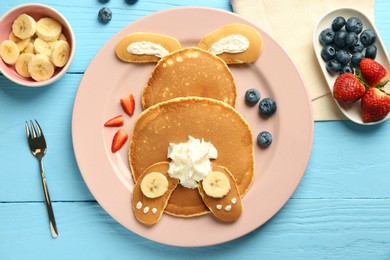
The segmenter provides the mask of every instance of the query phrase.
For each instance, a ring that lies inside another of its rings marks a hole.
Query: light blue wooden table
[[[113,12],[113,20],[107,25],[100,25],[96,19],[98,10],[104,5],[95,0],[74,0],[60,1],[38,1],[50,5],[62,12],[73,26],[77,39],[77,50],[76,57],[68,73],[58,82],[50,86],[34,89],[17,86],[0,74],[0,259],[146,259],[157,258],[166,259],[179,258],[245,259],[390,259],[390,121],[376,126],[361,126],[345,121],[315,123],[314,142],[310,161],[301,184],[283,209],[266,224],[242,238],[220,245],[202,248],[178,248],[159,244],[145,239],[124,228],[109,216],[98,204],[88,190],[79,172],[73,152],[71,137],[71,115],[75,94],[84,71],[99,49],[117,32],[126,25],[148,14],[172,7],[193,5],[213,7],[231,11],[229,0],[139,0],[135,5],[127,5],[124,0],[111,0],[107,5]],[[30,154],[25,137],[24,121],[31,118],[38,118],[44,128],[49,147],[45,163],[50,190],[60,235],[56,240],[50,236],[37,162]],[[375,4],[375,22],[389,51],[390,49],[390,3],[386,0],[377,0]],[[21,0],[0,0],[0,16],[15,5],[29,2]]]

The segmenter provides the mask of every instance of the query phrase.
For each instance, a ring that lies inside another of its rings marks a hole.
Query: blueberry
[[[344,18],[340,16],[338,17],[337,17],[333,20],[332,25],[332,30],[336,32],[340,30],[345,24],[346,22],[345,18]]]
[[[245,99],[247,103],[247,104],[251,105],[255,105],[260,99],[260,94],[258,90],[256,89],[250,88],[252,89],[248,89],[245,94]]]
[[[345,65],[349,63],[351,59],[351,54],[345,50],[340,50],[336,52],[335,58],[341,65]]]
[[[125,0],[126,3],[130,5],[136,4],[135,3],[139,0]]]
[[[358,42],[353,46],[349,48],[350,52],[353,53],[363,52],[364,48],[364,46],[359,39]]]
[[[346,46],[346,37],[348,33],[343,29],[341,29],[335,34],[334,39],[334,43],[337,48],[342,49]]]
[[[106,7],[104,7],[100,9],[98,14],[98,18],[99,22],[103,23],[104,24],[108,23],[112,18],[112,11],[108,8]]]
[[[109,0],[97,0],[101,3],[105,3],[109,2]]]
[[[346,35],[345,43],[346,41],[346,47],[351,47],[355,45],[358,41],[359,39],[358,35],[354,32],[351,32]]]
[[[327,45],[324,47],[323,48],[321,52],[321,57],[322,57],[324,61],[326,61],[330,60],[334,58],[336,53],[336,49],[331,45]]]
[[[365,53],[365,57],[373,59],[375,59],[377,54],[377,47],[374,45],[369,45],[371,46],[367,46],[366,49]]]
[[[376,36],[373,30],[371,29],[365,29],[360,35],[360,40],[364,46],[368,46],[373,44],[375,42],[376,38]]]
[[[351,58],[351,62],[350,62],[352,67],[359,67],[360,62],[364,57],[363,53],[359,52],[355,53],[354,53]]]
[[[354,32],[358,34],[362,31],[363,27],[363,25],[360,19],[356,17],[352,17],[348,19],[345,26],[348,33],[349,32]]]
[[[257,142],[260,147],[265,148],[269,146],[272,142],[272,135],[267,131],[261,131],[257,136]]]
[[[349,65],[347,65],[341,68],[343,69],[340,70],[340,74],[347,73],[354,73],[354,69]]]
[[[334,73],[339,73],[341,69],[341,65],[337,60],[333,59],[334,60],[331,60],[326,63],[326,67],[329,72]]]
[[[265,98],[261,100],[259,104],[259,109],[262,114],[266,116],[270,116],[276,112],[277,106],[275,101],[271,98]]]
[[[319,38],[320,43],[324,45],[327,45],[332,43],[335,35],[335,33],[331,28],[327,28],[322,31],[321,32]]]

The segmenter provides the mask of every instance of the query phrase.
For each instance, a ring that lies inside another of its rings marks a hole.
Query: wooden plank
[[[51,238],[49,231],[44,203],[0,203],[0,232],[1,236],[0,251],[0,259],[69,259],[70,255],[72,259],[137,259],[141,257],[148,259],[169,259],[181,257],[187,259],[226,259],[231,258],[233,252],[236,259],[252,259],[260,257],[264,259],[296,259],[306,258],[311,259],[386,259],[390,257],[390,214],[389,199],[292,199],[277,215],[262,227],[239,239],[220,245],[203,248],[180,248],[162,245],[142,238],[121,226],[105,213],[96,203],[90,202],[68,203],[53,203],[59,230],[59,236],[56,240]]]

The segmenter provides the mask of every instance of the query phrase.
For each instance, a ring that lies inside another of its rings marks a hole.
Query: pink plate
[[[80,171],[88,187],[101,206],[116,220],[130,230],[144,237],[165,244],[180,246],[204,246],[222,243],[247,234],[263,224],[279,211],[296,189],[305,171],[310,155],[312,145],[314,126],[311,103],[303,81],[297,69],[287,54],[269,35],[257,28],[263,37],[264,45],[262,54],[255,63],[248,65],[235,65],[230,67],[236,80],[238,93],[237,108],[251,126],[255,138],[260,131],[266,130],[272,133],[274,142],[266,149],[261,149],[255,144],[256,175],[253,184],[243,199],[244,210],[239,220],[231,224],[221,223],[209,214],[193,218],[177,218],[164,214],[159,222],[152,227],[147,227],[139,223],[133,215],[131,205],[131,195],[133,184],[127,158],[128,150],[127,145],[114,155],[110,150],[112,138],[117,129],[103,127],[104,122],[110,118],[123,113],[118,100],[131,93],[135,96],[136,104],[134,117],[125,116],[125,130],[131,135],[137,116],[142,112],[140,102],[141,92],[156,64],[132,64],[121,62],[116,58],[114,50],[116,43],[126,35],[135,32],[153,32],[171,36],[179,40],[184,47],[197,45],[201,38],[211,31],[229,23],[244,23],[256,28],[251,22],[229,12],[214,9],[198,7],[184,7],[158,12],[145,17],[127,26],[110,39],[97,54],[87,69],[79,87],[74,104],[72,128],[74,150]],[[278,107],[277,112],[267,120],[259,115],[257,106],[249,107],[244,103],[244,93],[249,88],[256,88],[260,90],[262,97],[271,97],[276,100]]]

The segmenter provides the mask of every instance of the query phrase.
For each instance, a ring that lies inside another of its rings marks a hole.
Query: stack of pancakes
[[[221,169],[225,168],[233,175],[241,197],[245,194],[253,181],[254,171],[253,137],[249,125],[234,107],[236,103],[236,91],[235,82],[231,72],[222,59],[199,48],[184,48],[173,52],[159,60],[143,92],[142,103],[144,110],[137,120],[135,124],[129,151],[129,158],[132,174],[135,181],[139,178],[148,167],[158,162],[168,162],[167,151],[169,143],[175,143],[186,142],[189,136],[212,143],[218,151],[218,158],[212,161]],[[188,189],[179,184],[170,197],[165,212],[174,216],[187,217],[196,216],[209,212],[203,201],[198,189]]]

